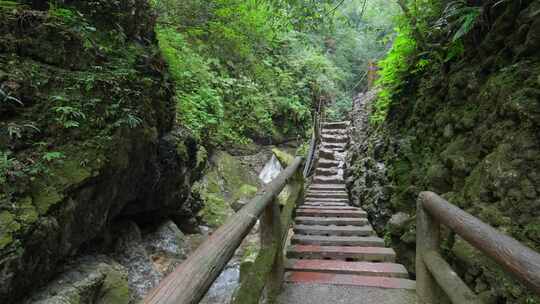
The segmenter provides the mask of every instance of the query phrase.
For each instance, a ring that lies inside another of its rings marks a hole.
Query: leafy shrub
[[[406,81],[405,78],[413,63],[412,55],[416,52],[416,42],[412,36],[410,27],[404,24],[397,28],[397,34],[392,47],[385,59],[379,61],[379,77],[377,84],[382,87],[379,96],[374,105],[374,111],[370,118],[372,123],[380,123],[385,120],[388,109],[394,97],[399,94]]]

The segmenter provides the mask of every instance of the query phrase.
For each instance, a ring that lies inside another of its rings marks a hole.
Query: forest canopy
[[[156,29],[160,47],[168,64],[174,82],[180,123],[186,126],[200,139],[210,139],[217,144],[230,143],[245,143],[252,140],[277,141],[305,135],[312,121],[312,112],[321,101],[331,105],[329,113],[332,119],[338,119],[350,109],[352,96],[364,88],[368,60],[378,59],[385,53],[393,32],[393,18],[399,11],[398,5],[389,0],[318,1],[314,5],[313,1],[237,0],[188,1],[154,0],[153,4],[159,14],[158,25]]]

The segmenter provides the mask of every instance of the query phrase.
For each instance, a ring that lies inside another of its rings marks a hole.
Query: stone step
[[[347,135],[348,133],[348,129],[341,129],[331,128],[327,128],[322,130],[321,129],[321,134],[332,134]]]
[[[348,204],[349,202],[349,200],[348,199],[336,198],[309,198],[309,197],[304,200],[307,203],[344,203]]]
[[[307,225],[299,224],[294,226],[293,231],[297,234],[312,235],[335,236],[371,236],[375,234],[373,229],[370,225],[358,226],[333,226],[311,225]]]
[[[341,197],[348,198],[349,196],[347,192],[348,191],[343,190],[333,191],[325,190],[327,191],[315,190],[308,190],[306,193],[306,195],[310,195],[316,197],[324,197],[337,196],[341,198]]]
[[[403,265],[394,263],[383,263],[361,262],[351,262],[335,260],[301,260],[291,259],[286,262],[285,267],[286,271],[292,271],[315,272],[341,274],[346,274],[379,277],[408,278],[409,274]]]
[[[402,289],[413,290],[417,287],[413,280],[397,278],[366,276],[343,274],[338,274],[315,272],[304,272],[294,271],[285,273],[285,282],[297,284],[302,284],[311,285],[315,284],[330,285],[345,285],[352,286],[373,287],[387,289]]]
[[[314,183],[310,185],[308,189],[310,190],[323,191],[342,191],[340,190],[346,191],[346,187],[344,183],[330,184],[320,184]]]
[[[324,149],[344,150],[346,149],[347,143],[323,143],[322,145],[321,143],[321,148]]]
[[[296,214],[298,216],[325,217],[335,217],[356,218],[367,218],[367,213],[364,211],[356,210],[327,210],[313,209],[304,208],[296,210]]]
[[[361,218],[348,218],[326,217],[296,217],[295,219],[296,223],[300,224],[309,225],[320,225],[325,226],[329,225],[342,226],[355,225],[362,226],[368,224],[367,219]]]
[[[322,134],[321,137],[321,142],[322,140],[321,146],[324,146],[325,144],[332,143],[340,143],[344,144],[348,143],[349,139],[350,138],[346,135],[330,134]]]
[[[341,162],[336,160],[332,160],[320,159],[317,163],[317,168],[337,168],[340,166]]]
[[[343,169],[333,168],[316,168],[315,171],[315,175],[318,176],[333,176],[340,175],[340,170],[341,172],[341,176],[343,173]]]
[[[344,183],[344,179],[342,177],[334,176],[324,176],[316,175],[313,180],[313,181],[317,183],[328,184]]]
[[[362,237],[352,236],[325,236],[303,235],[294,235],[291,239],[292,244],[310,245],[329,246],[349,246],[372,247],[385,247],[385,243],[383,239],[375,236]]]
[[[304,204],[300,205],[301,207],[320,206],[344,206],[342,207],[350,206],[348,203],[344,202],[305,202]]]
[[[349,121],[341,121],[339,122],[329,122],[323,123],[322,128],[323,131],[329,129],[347,129],[350,123]]]
[[[337,190],[314,190],[308,189],[306,192],[306,194],[343,194],[347,195],[348,193],[345,189]]]
[[[323,206],[325,205],[320,206],[316,206],[312,205],[308,206],[301,206],[303,205],[299,206],[298,210],[306,209],[317,210],[341,210],[360,211],[363,209],[356,208],[358,207],[348,206]]]
[[[369,247],[347,246],[329,246],[307,245],[290,245],[287,251],[287,257],[290,258],[315,259],[332,259],[336,260],[359,261],[382,262],[395,262],[395,253],[393,249],[381,247]]]
[[[330,149],[326,149],[320,148],[318,154],[319,152],[319,158],[322,158],[326,160],[335,161],[339,161],[338,157],[337,159],[336,157],[338,152],[335,151]]]

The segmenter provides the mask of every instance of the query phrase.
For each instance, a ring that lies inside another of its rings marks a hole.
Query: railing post
[[[424,197],[422,192],[418,198],[417,202],[416,225],[416,281],[416,291],[419,303],[426,304],[433,304],[440,303],[440,296],[443,296],[439,291],[439,287],[435,280],[426,266],[423,254],[432,251],[438,252],[440,247],[440,226],[426,211],[423,206]]]
[[[271,250],[273,247],[275,251],[275,257],[272,263],[272,268],[268,278],[268,283],[267,287],[268,295],[268,303],[274,303],[276,294],[279,292],[281,286],[282,274],[284,270],[283,252],[281,243],[282,228],[279,203],[276,199],[268,206],[264,213],[262,222],[261,223],[261,250]]]

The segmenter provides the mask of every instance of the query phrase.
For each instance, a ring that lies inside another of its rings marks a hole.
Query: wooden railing
[[[453,304],[464,304],[481,303],[477,296],[472,292],[451,268],[439,253],[440,241],[439,229],[441,223],[451,229],[476,248],[491,258],[511,274],[526,285],[533,291],[540,295],[540,254],[510,237],[504,234],[457,207],[451,204],[433,192],[422,192],[419,196],[417,204],[416,274],[416,289],[419,303],[432,304],[441,303],[443,291]]]
[[[309,176],[314,166],[316,149],[318,145],[321,141],[321,131],[326,118],[325,112],[326,113],[323,100],[319,100],[317,108],[313,116],[313,131],[307,156],[303,174],[306,179]]]
[[[144,304],[192,304],[199,303],[217,277],[218,277],[244,239],[262,215],[260,224],[262,247],[249,275],[242,282],[233,302],[245,304],[257,303],[265,287],[268,291],[268,298],[271,303],[280,287],[284,269],[283,248],[293,211],[297,200],[303,197],[303,179],[301,167],[303,159],[298,156],[285,170],[261,191],[251,201],[219,228],[172,273],[165,278],[144,300]],[[285,205],[281,209],[276,198],[287,185],[289,196]]]

